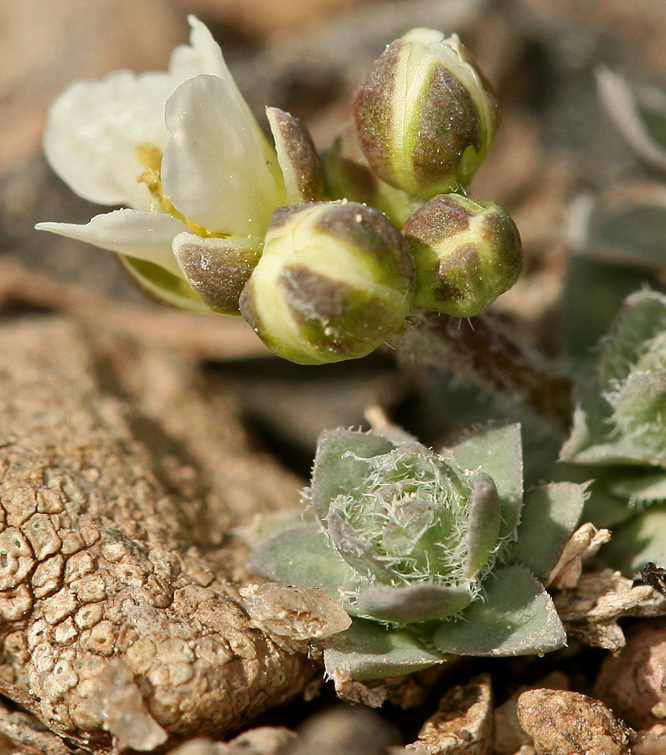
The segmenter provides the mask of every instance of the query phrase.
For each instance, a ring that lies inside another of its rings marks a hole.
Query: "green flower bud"
[[[362,150],[354,126],[351,124],[342,130],[332,145],[323,155],[323,165],[326,178],[326,194],[331,199],[345,199],[374,207],[387,215],[392,222],[401,227],[409,216],[424,203],[422,199],[395,188],[380,179],[372,171]]]
[[[243,291],[240,301],[241,313],[271,350],[280,356],[300,364],[317,364],[363,357],[378,347],[401,326],[411,306],[414,286],[413,262],[405,239],[382,213],[362,205],[343,201],[297,205],[278,208],[268,229],[263,255]]]
[[[459,317],[471,317],[479,313],[516,282],[522,267],[522,250],[519,233],[513,221],[505,210],[491,201],[480,201],[454,194],[444,194],[433,198],[406,221],[403,230],[408,240],[415,264],[417,281],[414,305]]]
[[[411,31],[390,45],[376,62],[355,99],[354,112],[361,146],[372,168],[380,178],[393,186],[427,198],[467,185],[484,159],[498,127],[499,117],[498,104],[487,81],[456,34],[447,39],[438,31],[420,28]]]

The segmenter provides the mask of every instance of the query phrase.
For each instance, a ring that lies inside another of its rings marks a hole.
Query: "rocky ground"
[[[319,432],[326,428],[361,424],[367,406],[380,405],[426,443],[435,444],[460,430],[450,409],[438,405],[437,378],[415,365],[398,365],[389,349],[349,364],[302,368],[273,358],[241,319],[191,316],[152,305],[133,289],[112,255],[32,229],[37,221],[86,222],[96,209],[74,195],[54,176],[42,157],[40,142],[47,106],[72,78],[97,77],[117,68],[163,69],[173,46],[187,38],[186,14],[193,11],[212,28],[247,99],[260,117],[267,103],[299,115],[323,148],[348,117],[348,97],[384,45],[414,25],[459,32],[493,83],[505,110],[499,140],[470,188],[474,196],[494,199],[510,209],[523,237],[527,264],[522,279],[495,306],[496,315],[513,337],[557,360],[561,346],[560,310],[567,255],[567,222],[572,200],[584,192],[606,197],[630,180],[648,185],[658,179],[634,157],[597,103],[592,72],[602,62],[647,85],[666,82],[666,7],[651,0],[326,0],[53,0],[45,14],[43,0],[0,1],[0,549],[0,752],[25,754],[177,749],[179,755],[344,755],[399,752],[515,755],[580,753],[654,755],[666,751],[666,628],[660,591],[610,573],[589,572],[561,582],[558,607],[570,630],[569,648],[543,658],[459,662],[430,673],[350,692],[349,697],[386,704],[378,711],[337,703],[314,654],[254,625],[237,590],[257,580],[246,567],[253,527],[261,514],[298,507]]]

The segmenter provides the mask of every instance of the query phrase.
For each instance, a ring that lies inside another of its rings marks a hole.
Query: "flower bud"
[[[419,307],[459,317],[471,317],[479,313],[516,282],[522,268],[522,249],[518,230],[506,211],[492,201],[480,201],[454,194],[443,194],[432,199],[408,219],[403,229],[409,243],[416,269],[417,283],[414,304]]]
[[[350,123],[340,133],[332,145],[323,155],[323,164],[326,180],[326,194],[331,199],[344,199],[369,205],[386,214],[393,223],[401,227],[409,216],[424,203],[422,199],[395,188],[380,179],[372,171],[362,150],[354,126]]]
[[[219,238],[215,237],[203,238],[195,234],[181,233],[174,238],[172,248],[177,261],[186,280],[202,301],[215,313],[239,315],[239,298],[243,288],[257,263],[261,254],[261,245],[256,239],[246,238]]]
[[[487,81],[456,34],[447,39],[438,31],[420,28],[411,31],[390,45],[376,62],[354,101],[354,113],[361,146],[372,168],[379,177],[393,186],[426,198],[467,186],[485,157],[496,132],[499,120],[498,104]]]
[[[271,350],[280,356],[300,364],[317,364],[363,357],[378,347],[401,326],[412,304],[414,281],[413,262],[404,237],[381,212],[359,204],[341,201],[295,205],[277,208],[268,230],[263,254],[243,291],[240,301],[241,313]]]

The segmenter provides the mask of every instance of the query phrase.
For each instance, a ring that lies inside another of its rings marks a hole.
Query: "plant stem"
[[[539,414],[566,430],[570,427],[573,413],[572,383],[568,378],[550,369],[539,355],[516,343],[487,316],[481,315],[465,320],[433,312],[423,312],[409,316],[402,330],[391,339],[390,343],[403,356],[408,357],[421,364],[428,364],[448,370],[523,403]]]

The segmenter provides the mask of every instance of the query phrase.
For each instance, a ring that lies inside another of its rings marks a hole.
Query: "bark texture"
[[[181,420],[182,438],[169,437],[148,413],[162,411],[176,395],[156,385],[153,403],[123,400],[121,390],[108,392],[113,370],[91,348],[80,328],[62,316],[8,320],[0,329],[0,683],[3,692],[35,713],[49,728],[84,745],[91,744],[149,750],[171,739],[230,730],[260,711],[295,694],[307,680],[310,668],[304,655],[287,653],[253,627],[223,567],[225,530],[243,520],[205,481],[207,464],[189,458],[188,441],[183,415],[188,409],[203,434],[206,424],[183,399],[173,406],[174,432]],[[253,467],[256,484],[278,488],[275,469],[248,457],[242,477]],[[270,503],[245,488],[246,519]],[[208,460],[224,478],[225,457]],[[242,578],[242,560],[238,555],[230,560]],[[211,438],[207,453],[212,454],[219,438]]]

